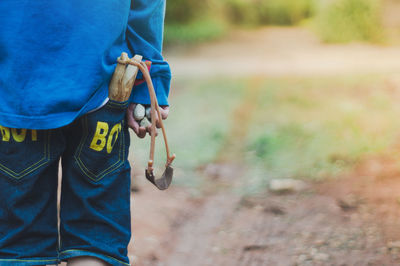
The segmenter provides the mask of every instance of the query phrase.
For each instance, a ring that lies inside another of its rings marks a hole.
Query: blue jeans
[[[30,265],[53,264],[78,256],[94,256],[114,265],[128,265],[127,248],[131,236],[130,227],[130,166],[128,161],[129,139],[128,129],[125,120],[125,112],[128,102],[121,103],[110,100],[107,104],[98,110],[81,117],[68,126],[59,129],[43,130],[12,129],[0,126],[0,265]],[[60,157],[62,164],[62,175],[60,213],[60,231],[57,225],[57,192],[59,161]]]

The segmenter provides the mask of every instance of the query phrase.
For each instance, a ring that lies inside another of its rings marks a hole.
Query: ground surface
[[[400,69],[400,51],[399,47],[391,46],[384,47],[380,46],[360,44],[336,45],[321,45],[316,36],[306,29],[292,28],[267,28],[254,31],[236,31],[222,41],[187,49],[179,47],[171,50],[167,57],[173,68],[174,75],[178,77],[183,76],[199,77],[220,76],[247,76],[251,75],[284,76],[311,76],[322,75],[333,76],[351,73],[397,73]]]
[[[325,182],[309,184],[308,188],[301,192],[282,194],[267,193],[263,196],[251,197],[240,197],[231,191],[226,183],[231,176],[219,176],[219,181],[213,179],[214,187],[202,198],[193,198],[183,190],[175,188],[165,193],[159,193],[149,186],[143,185],[143,191],[135,196],[133,231],[137,237],[132,252],[137,265],[298,265],[395,265],[399,264],[400,238],[399,216],[400,212],[400,176],[394,163],[376,159],[371,159],[348,176]],[[240,169],[230,166],[235,169],[240,175]]]
[[[239,157],[229,155],[239,151],[240,147],[222,149],[226,154],[220,154],[215,163],[207,165],[200,169],[205,177],[204,184],[195,195],[189,189],[174,186],[166,192],[158,192],[149,183],[139,182],[140,191],[132,194],[133,204],[133,232],[136,240],[130,246],[131,259],[138,265],[194,266],[207,265],[396,265],[400,262],[400,175],[396,162],[386,158],[372,158],[362,162],[350,173],[322,182],[309,182],[306,189],[293,193],[275,194],[267,191],[263,194],[255,196],[241,196],[235,192],[246,173],[246,166],[241,164]],[[217,75],[260,75],[264,76],[297,75],[339,75],[345,73],[400,73],[400,47],[379,47],[355,44],[342,46],[322,45],[309,33],[302,29],[289,29],[271,28],[248,33],[239,31],[224,41],[180,51],[171,51],[168,57],[178,77],[194,78]],[[229,139],[240,140],[246,133],[233,126],[227,144],[233,143]],[[243,102],[244,107],[249,103]]]

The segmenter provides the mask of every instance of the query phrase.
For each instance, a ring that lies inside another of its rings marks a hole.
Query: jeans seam
[[[0,261],[12,261],[29,262],[47,262],[58,261],[58,258],[56,257],[53,259],[0,259]]]
[[[121,130],[121,140],[118,155],[118,160],[113,164],[101,172],[97,174],[94,174],[84,163],[81,159],[81,153],[84,143],[88,136],[88,130],[87,117],[85,117],[82,122],[84,128],[85,134],[82,138],[81,142],[79,143],[77,151],[74,157],[76,161],[79,168],[80,168],[84,175],[91,179],[91,180],[96,182],[100,181],[103,177],[122,166],[125,160],[125,134],[124,130]],[[122,126],[124,126],[123,119],[122,121]]]
[[[117,102],[110,99],[105,106],[108,106],[113,108],[117,108],[126,107],[128,104],[128,102]]]
[[[49,133],[48,131],[46,140],[44,143],[44,157],[42,158],[38,161],[24,169],[18,173],[8,168],[2,164],[0,164],[0,170],[2,171],[16,180],[19,180],[29,174],[36,170],[50,161],[50,131]]]
[[[92,252],[84,250],[78,249],[69,249],[59,252],[60,255],[64,253],[73,252],[73,251],[86,252],[95,253],[97,252]],[[118,262],[128,266],[129,266],[131,265],[127,263],[113,257],[108,255],[99,253],[99,255],[107,257],[113,260],[118,261]]]

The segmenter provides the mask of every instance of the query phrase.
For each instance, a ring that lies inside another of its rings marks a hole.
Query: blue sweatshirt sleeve
[[[142,55],[144,60],[148,60],[152,62],[151,70],[150,72],[155,89],[159,105],[168,105],[168,97],[170,88],[171,72],[169,65],[163,58],[162,53],[162,49],[164,22],[165,14],[166,0],[132,0],[128,21],[126,37],[129,48],[132,54],[138,54]],[[129,101],[135,103],[150,104],[150,99],[146,82],[134,87]],[[140,72],[138,78],[139,80],[142,76]]]

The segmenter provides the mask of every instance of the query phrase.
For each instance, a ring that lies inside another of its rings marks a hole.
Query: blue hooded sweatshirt
[[[166,0],[0,0],[0,125],[13,128],[48,129],[61,127],[90,111],[99,107],[107,100],[109,83],[116,65],[116,59],[123,52],[128,52],[130,58],[135,54],[143,55],[144,59],[152,61],[151,74],[159,104],[167,106],[171,75],[170,68],[161,55],[164,17]],[[149,104],[149,98],[146,83],[134,87],[130,102]]]

